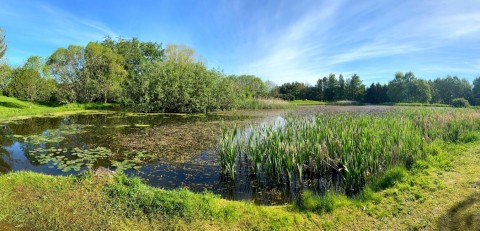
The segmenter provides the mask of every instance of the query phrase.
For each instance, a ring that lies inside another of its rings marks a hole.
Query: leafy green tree
[[[306,87],[304,83],[297,82],[294,82],[290,83],[286,83],[280,86],[279,91],[281,95],[282,98],[286,100],[293,100],[306,99],[303,97],[305,90]]]
[[[86,46],[85,51],[84,79],[85,87],[85,95],[90,98],[90,102],[96,98],[100,99],[104,102],[110,101],[114,102],[119,100],[122,92],[122,84],[127,74],[126,70],[124,68],[124,60],[122,56],[113,52],[111,49],[98,43],[92,42]]]
[[[348,99],[351,100],[359,101],[363,101],[364,96],[365,92],[365,85],[362,84],[362,80],[360,78],[357,74],[353,74],[348,83],[347,91]]]
[[[346,85],[345,80],[342,74],[339,75],[338,84],[338,88],[336,93],[336,97],[339,101],[340,100],[346,99]]]
[[[336,95],[338,87],[338,82],[336,78],[335,74],[330,74],[328,77],[328,79],[325,86],[324,87],[324,97],[326,101],[332,101],[337,99]]]
[[[133,110],[144,111],[151,111],[151,108],[159,108],[159,102],[152,102],[149,95],[153,91],[151,85],[158,80],[154,78],[162,70],[154,70],[165,57],[165,52],[161,44],[153,42],[143,42],[135,38],[129,40],[120,38],[116,41],[111,39],[110,37],[106,37],[102,44],[104,46],[109,48],[114,52],[124,58],[124,69],[128,72],[122,86],[123,91],[122,96],[120,101],[124,106]],[[151,103],[155,105],[148,105]]]
[[[410,96],[409,98],[409,102],[429,103],[431,101],[432,97],[430,86],[427,81],[419,79],[414,79],[411,83],[408,91]]]
[[[267,95],[268,91],[267,92],[267,87],[263,81],[258,77],[253,75],[241,75],[237,77],[236,76],[237,82],[237,83],[242,89],[247,98],[251,98],[252,97],[254,98]]]
[[[324,89],[325,87],[324,80],[320,78],[321,79],[318,79],[316,84],[315,87],[315,99],[320,101],[323,100],[324,100]],[[326,83],[326,78],[324,78],[325,80]]]
[[[13,71],[13,77],[7,88],[8,95],[12,96],[29,101],[29,106],[31,110],[32,107],[32,102],[42,100],[42,101],[50,99],[56,87],[56,82],[46,74],[47,70],[41,58],[37,56],[34,56],[29,58],[23,67],[18,68]]]
[[[80,102],[82,97],[81,92],[84,85],[83,81],[81,81],[82,77],[82,70],[84,66],[85,61],[84,56],[84,48],[80,46],[71,45],[67,48],[60,48],[55,51],[47,60],[47,64],[50,68],[52,74],[59,84],[58,89],[58,98],[61,102],[65,103]]]
[[[244,100],[246,99],[242,91],[240,86],[237,84],[237,80],[233,77],[228,77],[218,76],[219,81],[215,91],[214,92],[215,97],[218,103],[218,109],[225,110],[229,110],[239,108]]]
[[[473,90],[472,88],[473,101],[474,105],[480,105],[480,76],[476,78],[475,78],[473,82]]]
[[[377,104],[379,104],[389,102],[388,95],[387,96],[388,87],[387,85],[383,85],[379,83],[374,84],[373,82],[366,90],[365,97],[364,101],[368,103]]]
[[[390,81],[388,85],[388,95],[389,99],[393,102],[403,102],[407,99],[408,95],[408,81],[409,81],[402,72],[396,72],[394,80]]]
[[[12,69],[9,65],[5,64],[0,64],[0,95],[4,91],[12,77]]]
[[[432,102],[439,103],[450,104],[454,98],[464,98],[468,100],[472,100],[473,95],[472,94],[472,87],[470,83],[465,79],[461,79],[456,76],[448,76],[445,78],[438,78],[434,80],[432,85],[435,90],[438,94],[435,94],[435,98],[433,98]]]

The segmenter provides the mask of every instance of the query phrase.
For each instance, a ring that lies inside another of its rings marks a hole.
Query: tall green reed
[[[379,114],[356,114],[352,113],[322,114],[304,117],[288,115],[283,122],[251,128],[247,132],[241,131],[236,127],[230,130],[224,129],[218,152],[222,169],[231,177],[235,178],[235,161],[241,161],[248,166],[252,174],[260,178],[282,183],[287,182],[291,185],[334,175],[341,176],[343,186],[347,194],[353,194],[361,190],[363,186],[373,180],[391,166],[405,166],[409,168],[416,160],[424,158],[426,154],[426,147],[434,140],[439,139],[449,142],[457,142],[462,139],[462,135],[480,128],[480,116],[476,113],[451,109],[429,111],[425,109],[420,110],[405,110]]]

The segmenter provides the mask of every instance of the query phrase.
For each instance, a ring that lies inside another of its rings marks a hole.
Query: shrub
[[[466,108],[470,107],[470,105],[468,101],[469,100],[467,100],[463,98],[456,98],[454,99],[453,99],[451,103],[452,105],[453,106],[459,108]]]

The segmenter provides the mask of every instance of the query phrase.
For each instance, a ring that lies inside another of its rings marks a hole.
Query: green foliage
[[[390,101],[387,94],[388,90],[388,85],[384,84],[385,85],[381,85],[380,83],[375,84],[373,82],[366,90],[365,95],[365,99],[364,99],[366,103],[379,104],[385,103]]]
[[[267,92],[267,87],[265,83],[258,77],[251,75],[241,75],[237,77],[235,77],[237,83],[244,93],[246,98],[255,98],[259,97],[266,96]]]
[[[12,76],[12,68],[8,65],[4,64],[0,64],[0,94],[3,94],[6,88],[11,80]]]
[[[454,107],[461,108],[466,108],[470,107],[469,101],[463,98],[456,98],[451,101],[451,105]]]
[[[298,82],[294,82],[292,83],[286,83],[279,87],[279,93],[283,99],[288,100],[305,99],[304,94],[306,88],[305,84]]]
[[[106,102],[118,102],[122,93],[122,84],[127,74],[126,70],[123,67],[125,62],[123,57],[113,52],[113,50],[98,43],[90,42],[85,49],[85,64],[82,75],[83,75],[85,86],[81,87],[86,91],[84,95],[88,97],[87,102],[91,102],[95,100],[100,100]]]
[[[430,85],[424,80],[417,79],[412,72],[408,72],[404,74],[401,71],[395,74],[395,79],[389,82],[388,89],[388,95],[389,99],[393,102],[399,102],[414,103],[412,102],[421,103],[428,103],[432,99],[432,95]]]
[[[456,76],[452,77],[448,76],[445,78],[438,78],[434,80],[431,84],[435,90],[432,100],[435,103],[452,104],[452,100],[456,98],[463,98],[469,100],[472,98],[472,88],[470,83],[465,79],[461,79]]]
[[[268,125],[253,129],[249,128],[247,135],[241,130],[224,131],[220,146],[217,152],[219,154],[221,166],[225,173],[234,178],[238,170],[239,163],[245,163],[240,166],[249,166],[250,173],[263,182],[281,182],[288,185],[296,185],[306,181],[315,180],[317,176],[330,177],[332,173],[338,174],[342,177],[340,183],[348,196],[360,192],[363,187],[373,182],[376,190],[386,188],[401,180],[405,175],[405,168],[410,169],[416,162],[424,159],[429,155],[437,155],[438,151],[431,146],[437,141],[457,143],[474,141],[478,139],[476,132],[480,127],[475,114],[471,111],[467,111],[447,109],[440,109],[435,111],[421,110],[408,110],[383,114],[323,114],[317,115],[312,118],[296,117],[286,117],[285,123]]]
[[[67,49],[63,48],[58,49],[47,59],[47,64],[50,68],[52,74],[58,82],[58,90],[57,99],[63,103],[67,103],[86,102],[85,96],[81,94],[82,88],[85,84],[86,79],[82,77],[82,70],[85,61],[84,56],[84,48],[80,46],[70,45]]]
[[[357,74],[354,74],[350,79],[350,80],[347,86],[347,99],[352,100],[359,101],[363,101],[363,99],[365,92],[365,87],[362,83],[361,79],[360,78]]]
[[[15,69],[12,74],[12,78],[7,87],[5,91],[7,95],[30,101],[29,107],[32,107],[31,103],[34,101],[46,101],[50,100],[53,94],[56,90],[56,85],[54,80],[47,77],[43,77],[39,69],[43,69],[41,63],[32,64],[32,62],[27,62],[23,67]],[[39,62],[39,57],[31,57],[28,61],[37,60],[33,62]]]
[[[301,210],[305,211],[309,211],[319,213],[326,213],[331,212],[337,208],[339,203],[338,202],[339,196],[331,192],[328,192],[323,195],[316,195],[309,191],[304,191],[301,196],[300,200],[297,202],[296,206]]]
[[[389,169],[384,173],[377,179],[375,181],[373,188],[377,191],[392,187],[393,186],[399,182],[401,182],[408,174],[407,170],[403,167],[399,166],[395,167],[393,167]]]
[[[475,78],[473,82],[473,86],[472,93],[473,101],[475,105],[480,105],[480,76],[476,78]]]

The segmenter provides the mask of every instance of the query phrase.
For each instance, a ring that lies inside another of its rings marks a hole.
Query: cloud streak
[[[449,63],[446,67],[438,64],[447,62],[438,57],[432,58],[436,63],[428,63],[427,53],[438,52],[449,53],[457,47],[462,41],[466,41],[470,44],[477,42],[480,34],[480,3],[473,1],[458,2],[444,1],[437,1],[433,4],[415,1],[393,2],[369,2],[347,1],[339,2],[335,1],[335,5],[325,3],[312,10],[305,10],[305,14],[281,32],[287,35],[279,39],[269,36],[258,39],[271,41],[271,48],[258,59],[254,59],[243,65],[242,71],[254,73],[279,83],[295,80],[313,82],[331,72],[352,73],[356,71],[365,71],[360,75],[366,75],[366,79],[381,79],[387,77],[384,72],[375,70],[371,63],[376,62],[377,69],[384,70],[393,70],[407,66],[426,75],[439,75],[449,71],[472,75],[479,68],[473,68],[457,63]],[[361,68],[354,70],[363,64],[369,65],[372,69],[368,70]],[[423,68],[417,64],[426,62],[430,68]],[[275,35],[280,33],[274,31],[269,34]],[[389,62],[394,58],[396,62]],[[403,63],[399,60],[404,57]],[[416,61],[421,58],[421,62]]]
[[[6,1],[1,4],[2,12],[0,17],[0,21],[5,22],[1,26],[5,29],[9,46],[17,49],[10,49],[6,52],[12,65],[21,65],[28,56],[44,54],[52,52],[56,48],[68,46],[70,44],[75,44],[84,45],[90,41],[97,41],[108,35],[115,37],[119,36],[107,26],[99,22],[82,18],[54,6],[45,3],[33,2],[27,3],[15,1]],[[10,12],[4,15],[3,12]],[[42,47],[37,45],[42,43]]]

